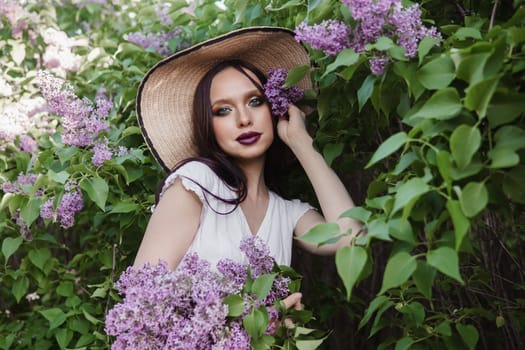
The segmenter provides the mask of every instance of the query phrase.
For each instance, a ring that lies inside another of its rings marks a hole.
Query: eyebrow
[[[252,96],[261,96],[263,95],[259,89],[255,88],[254,89],[247,91],[243,96],[244,98]],[[212,107],[216,105],[216,104],[230,102],[231,100],[231,98],[221,98],[211,103],[211,105]]]

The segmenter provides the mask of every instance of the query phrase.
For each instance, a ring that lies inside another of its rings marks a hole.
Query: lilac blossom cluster
[[[124,39],[145,49],[153,50],[164,56],[168,56],[175,51],[180,49],[182,47],[178,47],[174,50],[170,49],[169,44],[170,40],[180,37],[183,33],[183,29],[180,27],[174,27],[170,32],[162,31],[155,33],[148,33],[134,32],[124,35]]]
[[[325,20],[320,23],[309,26],[304,22],[298,25],[295,30],[295,39],[298,41],[308,42],[312,48],[322,50],[327,55],[337,55],[337,54],[350,46],[349,38],[350,32],[350,27],[341,21],[333,20]]]
[[[288,74],[286,70],[282,68],[277,69],[270,69],[268,73],[268,79],[264,86],[264,93],[271,106],[272,114],[278,116],[283,116],[288,112],[288,108],[291,103],[294,103],[302,99],[304,95],[304,91],[297,86],[287,87],[283,87],[283,86]]]
[[[69,228],[73,226],[75,217],[75,214],[83,208],[83,199],[81,190],[78,187],[76,181],[68,181],[63,188],[67,191],[62,196],[56,210],[56,216],[53,207],[53,203],[56,201],[54,196],[48,199],[40,208],[40,217],[43,219],[51,219],[54,221],[52,222],[59,221],[62,228]]]
[[[367,50],[367,45],[375,43],[380,37],[385,36],[390,38],[405,49],[405,57],[412,57],[416,55],[419,41],[426,37],[440,38],[440,34],[435,27],[426,28],[421,21],[421,11],[418,4],[414,4],[408,7],[403,6],[401,0],[341,0],[349,8],[356,25],[351,26],[334,20],[324,21],[320,24],[310,26],[302,22],[295,30],[297,41],[309,43],[315,49],[322,49],[326,55],[335,55],[347,48],[351,48],[359,53]],[[372,73],[376,75],[382,74],[389,60],[387,53],[375,50],[371,54],[370,65]]]
[[[241,250],[248,256],[249,264],[245,265],[227,259],[219,261],[215,270],[206,259],[200,259],[196,253],[188,253],[175,271],[169,271],[166,262],[161,261],[156,265],[147,264],[137,269],[130,267],[122,274],[116,286],[120,294],[124,296],[123,302],[116,305],[106,316],[105,329],[108,334],[116,337],[111,349],[179,349],[183,350],[216,349],[250,350],[250,338],[242,326],[242,316],[238,318],[228,317],[228,306],[222,302],[227,295],[242,293],[250,269],[255,275],[268,273],[273,269],[274,262],[263,242],[255,236],[249,236],[241,241]],[[277,278],[270,293],[264,302],[269,305],[288,295],[288,278]],[[246,302],[244,316],[250,306]]]
[[[73,48],[79,46],[88,46],[88,39],[74,39],[69,37],[65,32],[57,30],[53,28],[48,28],[41,32],[44,41],[47,45],[43,57],[43,64],[48,69],[53,69],[58,75],[65,76],[67,71],[78,71],[82,62],[82,57],[73,52]]]
[[[106,120],[113,105],[111,101],[105,94],[103,89],[99,90],[94,103],[86,98],[81,99],[76,96],[73,91],[73,87],[62,79],[56,78],[47,72],[43,71],[39,71],[37,75],[37,83],[43,96],[47,100],[49,111],[61,117],[61,123],[63,127],[63,131],[62,140],[65,144],[77,146],[86,146],[91,144],[101,131],[108,130],[109,126]]]
[[[5,193],[23,194],[27,194],[31,193],[33,187],[39,175],[30,173],[26,174],[20,173],[15,181],[5,181],[2,185],[2,191]]]

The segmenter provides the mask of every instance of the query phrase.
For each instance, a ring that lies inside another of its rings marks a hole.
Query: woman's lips
[[[254,132],[248,132],[240,135],[236,140],[243,145],[249,145],[254,143],[258,141],[261,135],[260,133]]]

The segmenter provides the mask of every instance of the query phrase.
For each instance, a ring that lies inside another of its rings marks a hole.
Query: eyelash
[[[263,97],[259,96],[258,97],[254,97],[249,100],[248,105],[252,107],[258,107],[264,104],[266,101]],[[213,116],[222,116],[226,115],[227,112],[233,110],[229,107],[222,107],[212,111]]]

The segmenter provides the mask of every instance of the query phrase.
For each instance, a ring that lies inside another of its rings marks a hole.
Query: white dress
[[[224,199],[230,199],[235,198],[235,193],[206,165],[197,161],[192,161],[182,166],[168,177],[162,190],[161,195],[179,178],[186,189],[195,192],[203,204],[200,220],[200,224],[194,239],[189,248],[188,252],[196,252],[200,258],[205,258],[214,266],[221,259],[228,258],[243,264],[248,262],[246,257],[239,249],[240,242],[243,237],[252,234],[245,216],[240,206],[230,213],[225,215],[217,214],[230,212],[234,206],[224,202],[203,190],[197,183],[212,193]],[[266,243],[270,250],[270,254],[278,264],[290,265],[293,234],[296,223],[308,210],[313,209],[309,204],[296,200],[286,200],[270,190],[268,207],[258,232],[253,232]]]

